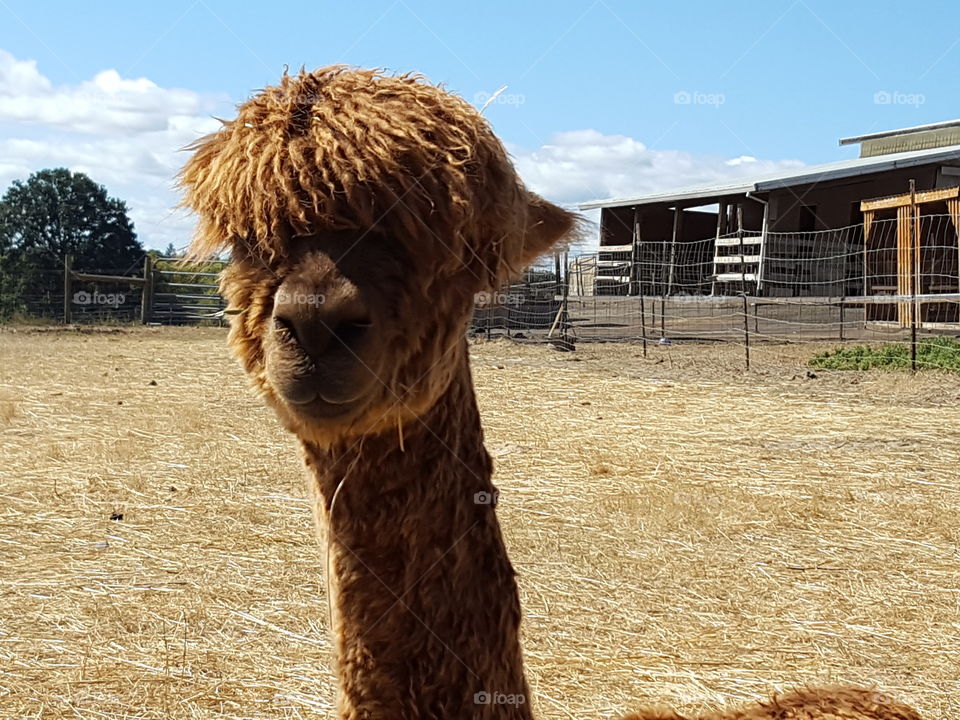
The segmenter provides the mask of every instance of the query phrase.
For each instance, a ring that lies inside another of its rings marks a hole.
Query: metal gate
[[[154,261],[154,290],[150,318],[153,323],[176,325],[207,323],[220,325],[224,323],[224,311],[226,304],[219,292],[218,281],[220,273],[226,265],[226,261],[216,260],[201,262],[186,262],[180,257],[160,257]]]

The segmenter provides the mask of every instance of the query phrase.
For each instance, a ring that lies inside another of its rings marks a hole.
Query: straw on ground
[[[931,718],[960,714],[956,648],[960,646],[960,528],[955,521],[960,509],[960,390],[953,375],[806,372],[811,348],[754,347],[756,371],[743,374],[738,347],[677,346],[653,348],[648,361],[632,346],[581,345],[573,355],[500,342],[473,346],[474,371],[491,451],[497,463],[501,513],[526,608],[524,641],[534,701],[541,717],[609,717],[660,700],[688,710],[756,697],[797,682],[874,680]],[[0,718],[286,718],[327,716],[333,697],[322,566],[292,442],[248,390],[217,329],[124,330],[91,333],[5,332],[0,337],[0,661]]]

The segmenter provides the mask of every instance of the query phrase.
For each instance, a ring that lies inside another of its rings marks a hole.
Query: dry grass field
[[[652,347],[646,360],[633,345],[581,345],[575,354],[495,341],[473,346],[474,372],[501,495],[500,513],[525,602],[525,648],[535,709],[543,718],[612,718],[643,703],[666,702],[690,710],[748,699],[797,684],[834,680],[874,684],[914,704],[929,718],[960,717],[960,379],[945,375],[806,373],[801,364],[817,347],[756,347],[752,372],[742,371],[742,348],[695,345]],[[314,539],[294,443],[253,396],[225,347],[221,329],[156,329],[77,332],[0,330],[0,718],[329,718],[333,696],[322,551]]]

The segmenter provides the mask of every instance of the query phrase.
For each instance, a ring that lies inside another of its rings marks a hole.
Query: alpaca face
[[[336,437],[375,431],[424,412],[449,379],[450,370],[460,358],[458,339],[462,338],[479,285],[468,276],[442,278],[429,264],[417,265],[403,246],[376,232],[333,232],[296,240],[282,257],[273,262],[254,250],[235,247],[220,285],[231,306],[244,310],[231,319],[231,345],[264,395],[289,430],[320,444]]]
[[[489,289],[488,278],[466,263],[450,271],[449,251],[432,244],[429,253],[407,247],[377,228],[366,232],[333,231],[289,240],[286,252],[272,259],[242,242],[233,246],[230,263],[222,278],[221,288],[231,307],[242,311],[231,318],[231,345],[262,393],[287,428],[303,438],[323,445],[345,437],[385,430],[422,414],[432,406],[465,360],[464,338],[477,293]],[[549,246],[569,230],[569,218],[565,212],[531,195],[531,213],[538,217],[529,237]],[[558,214],[551,220],[542,214],[545,209]]]
[[[192,252],[198,257],[230,247],[231,262],[222,279],[222,290],[237,314],[231,326],[231,346],[286,426],[304,439],[320,444],[385,429],[429,410],[466,360],[464,336],[477,292],[495,290],[574,230],[574,216],[524,189],[503,147],[479,113],[466,102],[413,76],[385,76],[372,72],[330,68],[283,79],[239,107],[238,118],[198,143],[181,176],[186,205],[198,213],[199,225]]]

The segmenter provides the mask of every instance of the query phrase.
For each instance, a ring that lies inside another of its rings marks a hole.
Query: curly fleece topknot
[[[435,235],[460,263],[466,262],[478,240],[468,235],[482,231],[488,244],[498,244],[526,213],[527,197],[503,147],[479,112],[465,101],[431,85],[418,75],[387,76],[379,72],[335,66],[294,76],[284,75],[279,85],[269,87],[239,107],[237,118],[190,147],[196,151],[179,176],[185,192],[184,204],[198,213],[200,220],[193,248],[195,255],[216,252],[239,238],[272,256],[283,252],[283,243],[293,237],[328,230],[384,229],[396,240],[420,247],[426,235]]]

